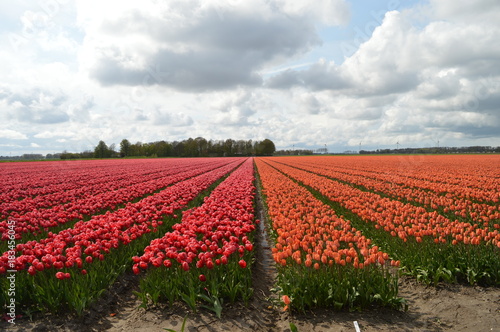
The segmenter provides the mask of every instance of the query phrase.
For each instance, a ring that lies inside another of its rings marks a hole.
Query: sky
[[[101,1],[95,0],[21,0],[0,2],[0,156],[34,153],[79,152],[93,149],[100,140],[118,145],[125,138],[132,142],[176,141],[191,138],[250,140],[272,139],[277,149],[314,149],[327,147],[329,152],[337,152],[412,147],[500,145],[500,2],[496,0],[430,0],[426,1],[382,0],[140,0]]]

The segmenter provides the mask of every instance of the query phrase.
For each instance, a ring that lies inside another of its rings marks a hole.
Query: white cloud
[[[277,2],[283,9],[288,14],[296,16],[309,15],[314,19],[318,20],[322,23],[328,25],[343,25],[347,24],[350,18],[350,9],[347,3],[341,0],[319,0],[311,2],[312,1],[296,1],[278,0]]]
[[[74,133],[67,131],[43,131],[45,132],[38,133],[32,136],[36,138],[41,138],[46,139],[58,137],[73,137],[74,135]]]
[[[370,22],[350,22],[363,15],[352,15],[349,3],[342,0],[295,1],[273,0],[147,0],[138,5],[136,1],[55,1],[0,3],[0,58],[2,62],[0,69],[0,120],[1,154],[41,151],[79,151],[92,148],[101,138],[111,145],[127,138],[132,141],[180,140],[200,136],[210,139],[273,139],[278,148],[335,145],[340,151],[357,147],[362,140],[364,146],[392,145],[398,140],[413,144],[440,139],[443,144],[457,145],[500,144],[500,45],[497,41],[500,30],[500,4],[494,0],[483,0],[464,3],[448,0],[429,0],[407,8],[371,14]],[[336,63],[327,49],[341,48],[344,41],[355,46],[343,62]],[[345,37],[348,25],[365,26],[364,37],[350,36],[356,40],[337,40]]]
[[[104,86],[121,84],[128,85],[141,85],[159,84],[186,91],[231,89],[238,85],[257,86],[261,84],[262,79],[259,73],[265,66],[295,56],[303,54],[321,42],[317,34],[315,23],[317,19],[326,24],[339,24],[346,21],[349,9],[343,0],[329,1],[319,1],[314,3],[296,2],[291,6],[289,2],[259,0],[255,1],[231,1],[219,3],[201,1],[167,2],[157,7],[150,1],[140,8],[121,5],[119,9],[106,7],[96,16],[89,10],[82,11],[88,13],[79,16],[79,23],[88,29],[80,55],[83,67]],[[81,2],[78,8],[88,8],[89,4]]]
[[[24,134],[14,130],[6,129],[0,129],[0,137],[2,138],[14,140],[24,140],[29,138]]]
[[[485,23],[492,23],[497,24],[499,23],[498,18],[500,14],[500,10],[498,1],[494,0],[457,1],[449,0],[430,0],[430,5],[427,13],[432,17],[436,19],[443,19],[456,21],[460,21],[464,23],[472,23],[477,24],[478,22]]]
[[[189,126],[193,124],[193,121],[191,117],[183,113],[173,113],[158,109],[153,113],[152,119],[153,117],[152,124],[155,125],[166,125],[170,126],[179,127]]]

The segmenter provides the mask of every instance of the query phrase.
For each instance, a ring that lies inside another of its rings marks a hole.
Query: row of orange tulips
[[[300,310],[318,305],[332,306],[337,308],[363,306],[383,299],[382,304],[398,304],[396,277],[388,274],[388,265],[398,266],[400,262],[391,260],[386,252],[382,251],[359,231],[351,225],[350,221],[337,215],[331,208],[314,197],[308,190],[294,182],[269,165],[262,159],[256,159],[259,174],[275,238],[276,246],[272,249],[274,258],[280,269],[279,284],[285,294],[291,301],[290,305],[294,308]]]
[[[498,179],[500,155],[431,155],[429,156],[358,156],[354,158],[350,157],[335,157],[334,169],[350,174],[357,174],[367,177],[373,177],[390,183],[401,184],[410,187],[414,187],[442,194],[448,194],[455,198],[460,198],[476,200],[482,202],[498,203],[500,199],[500,185]],[[331,157],[325,156],[307,160],[307,164],[331,169]],[[302,158],[295,158],[295,162],[306,161]]]
[[[412,243],[429,242],[441,248],[435,248],[436,252],[443,253],[448,250],[450,258],[442,262],[438,260],[432,246],[427,246],[431,251],[427,257],[422,256],[420,260],[413,259],[414,253],[405,249],[408,253],[407,257],[401,255],[402,249],[394,247],[393,252],[412,273],[428,274],[430,280],[436,281],[443,277],[451,280],[464,278],[471,282],[497,283],[500,279],[499,262],[500,235],[498,230],[487,225],[483,227],[463,221],[451,220],[435,211],[428,211],[424,208],[379,195],[373,192],[365,191],[348,184],[312,172],[315,167],[308,167],[303,165],[307,160],[303,158],[301,167],[309,168],[308,171],[293,167],[295,159],[286,159],[268,158],[267,162],[294,179],[316,191],[322,196],[346,211],[345,215],[360,219],[364,232],[371,228],[387,234],[400,241],[387,239],[381,240],[385,249],[396,244],[400,247],[407,242]],[[316,172],[324,172],[324,168],[317,167]],[[335,164],[336,159],[330,159],[330,163]],[[480,251],[482,257],[478,257]]]
[[[376,223],[376,227],[382,228],[388,232],[405,240],[408,236],[419,238],[426,236],[432,236],[436,242],[445,242],[450,241],[454,243],[460,242],[478,244],[482,242],[491,243],[500,248],[500,232],[496,229],[491,229],[487,226],[482,229],[476,224],[455,220],[451,220],[435,211],[428,211],[421,207],[384,197],[372,192],[362,191],[354,187],[317,174],[280,163],[274,159],[272,164],[293,177],[319,191],[331,200],[338,202],[364,219]]]
[[[474,202],[470,195],[464,194],[463,186],[458,186],[443,182],[441,176],[437,177],[441,182],[418,180],[416,172],[411,172],[411,176],[393,173],[394,169],[390,167],[381,172],[356,169],[348,169],[338,166],[337,159],[334,165],[328,162],[328,157],[319,157],[306,162],[301,158],[287,160],[287,164],[322,175],[356,185],[381,194],[421,205],[428,209],[438,210],[448,216],[472,221],[481,225],[494,227],[492,221],[500,220],[500,205],[494,203],[500,194],[500,188],[489,190],[480,187],[483,183],[482,179],[488,179],[490,188],[499,187],[493,175],[475,174],[476,180],[474,190],[476,194],[475,197],[491,197],[490,201]],[[442,159],[429,157],[434,160],[434,166],[438,162],[443,163]],[[472,175],[468,175],[469,185],[472,181]],[[425,174],[424,169],[417,172]],[[355,160],[362,160],[360,157]]]

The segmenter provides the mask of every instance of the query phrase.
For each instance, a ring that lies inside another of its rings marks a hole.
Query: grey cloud
[[[53,124],[67,122],[70,118],[66,111],[63,108],[68,99],[64,94],[55,94],[35,88],[29,91],[19,93],[8,91],[5,95],[4,100],[6,100],[8,105],[7,116],[10,119],[14,119],[20,122],[42,124]]]
[[[294,86],[304,86],[305,82],[301,79],[300,74],[297,70],[288,69],[280,73],[269,78],[266,82],[266,86],[270,88],[279,89],[288,89]]]
[[[360,96],[383,95],[398,94],[412,91],[413,89],[417,87],[420,82],[417,72],[399,72],[396,70],[387,69],[368,74],[366,85],[358,84],[355,90],[355,94]]]
[[[54,124],[61,123],[69,121],[69,117],[67,113],[57,110],[44,109],[38,110],[32,110],[25,106],[17,108],[14,112],[15,112],[15,118],[20,122],[28,123],[45,124]]]
[[[322,111],[322,106],[315,96],[311,95],[307,95],[309,96],[304,97],[302,103],[303,105],[306,109],[309,114],[318,114]]]
[[[416,92],[421,98],[428,99],[440,100],[448,98],[454,96],[460,88],[460,83],[456,76],[457,75],[449,74],[442,77],[437,77],[425,79],[418,87]]]
[[[362,72],[363,77],[358,77],[350,71],[350,67],[357,67],[359,64],[340,65],[328,64],[323,61],[314,64],[305,70],[293,70],[289,69],[269,78],[266,82],[266,87],[277,89],[288,89],[294,86],[300,86],[308,89],[312,91],[323,91],[328,90],[364,97],[389,95],[395,93],[401,93],[410,91],[416,87],[421,81],[416,71],[408,71],[402,72],[393,64],[379,63],[380,67],[370,69],[366,71]]]
[[[173,113],[172,113],[159,110],[155,111],[153,116],[152,121],[154,125],[168,125],[172,126],[177,127],[189,126],[193,124],[192,118],[187,115],[180,113],[173,114]]]
[[[183,26],[172,26],[169,21],[152,20],[140,14],[132,15],[122,19],[113,29],[123,26],[136,26],[141,33],[154,37],[161,45],[146,61],[152,68],[131,69],[126,67],[115,58],[102,56],[89,74],[103,85],[121,84],[126,85],[146,85],[157,84],[169,86],[181,90],[195,91],[228,89],[240,86],[257,86],[262,84],[262,79],[257,72],[268,62],[277,59],[285,58],[306,52],[321,42],[316,33],[314,23],[304,18],[294,19],[276,11],[271,19],[248,14],[234,12],[229,15],[225,15],[223,20],[214,12],[209,11],[200,18],[187,19]],[[146,29],[144,21],[153,28]],[[118,54],[121,59],[127,54]],[[107,46],[111,50],[115,46]]]
[[[74,121],[84,122],[89,121],[90,117],[90,113],[88,112],[97,104],[94,102],[94,98],[89,96],[85,96],[81,101],[69,105],[69,108],[71,116],[71,120]]]
[[[180,54],[163,49],[148,61],[157,65],[157,71],[128,69],[119,63],[111,59],[102,59],[93,69],[91,76],[106,86],[118,84],[131,85],[142,85],[147,86],[157,84],[168,86],[181,90],[193,91],[214,90],[229,88],[240,85],[256,86],[262,82],[259,75],[248,68],[251,64],[245,63],[245,59],[236,54],[231,55],[225,54],[192,52]]]
[[[44,124],[53,124],[66,122],[70,119],[67,113],[60,111],[47,110],[43,110],[34,115],[32,121],[37,123]]]
[[[404,123],[396,122],[384,128],[385,129],[384,131],[390,134],[416,134],[420,133],[424,129],[422,125],[416,124],[410,124]]]
[[[148,120],[148,117],[145,115],[144,114],[143,110],[139,109],[135,109],[134,111],[135,115],[134,117],[134,121],[144,121]]]
[[[9,95],[7,91],[8,90],[6,90],[2,88],[1,90],[0,88],[0,100],[6,99]]]
[[[494,114],[499,118],[500,118],[500,92],[498,92],[494,95],[490,95],[486,92],[487,93],[483,92],[474,97],[477,98],[477,107],[478,111],[482,112],[486,112]]]
[[[434,128],[438,128],[444,131],[449,132],[455,132],[464,134],[466,136],[477,138],[486,138],[490,137],[493,138],[498,136],[498,129],[500,126],[500,117],[487,117],[489,121],[486,123],[476,123],[473,121],[464,120],[462,121],[455,121],[448,123],[436,124]]]
[[[458,75],[474,80],[488,81],[493,84],[500,85],[500,51],[497,57],[493,58],[479,58],[475,60],[468,63],[467,66],[462,67],[457,70]]]
[[[368,108],[356,107],[352,107],[346,110],[342,110],[343,112],[343,118],[353,120],[377,120],[381,118],[384,112],[383,108]]]
[[[493,138],[498,137],[498,129],[500,126],[500,121],[498,121],[494,124],[479,127],[473,126],[462,126],[454,128],[455,130],[456,131],[464,133],[467,136],[474,138]]]
[[[266,86],[270,88],[281,89],[287,89],[296,86],[301,86],[314,91],[329,90],[343,90],[348,88],[351,86],[348,80],[343,77],[338,66],[327,64],[323,62],[319,62],[312,65],[307,70],[293,70],[289,69],[269,78],[266,83]]]
[[[320,62],[313,65],[307,70],[303,71],[301,74],[302,79],[308,87],[309,86],[312,90],[340,90],[348,88],[350,85],[348,81],[342,77],[342,75],[338,67],[329,65],[322,62]]]
[[[6,91],[5,94],[5,99],[9,105],[10,104],[20,103],[24,105],[29,105],[40,92],[40,90],[38,89],[33,89],[27,93],[20,93],[12,91]]]
[[[250,57],[259,63],[279,55],[288,57],[309,49],[313,46],[318,45],[322,42],[317,35],[313,23],[303,18],[293,18],[275,11],[273,19],[268,19],[247,14],[233,13],[222,20],[216,15],[207,15],[200,23],[177,32],[178,41],[189,40],[198,45],[204,45],[208,49],[232,50],[244,56],[248,51]]]

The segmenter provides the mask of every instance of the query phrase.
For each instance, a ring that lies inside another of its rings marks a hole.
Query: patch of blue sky
[[[355,0],[349,1],[350,7],[350,20],[348,24],[344,26],[323,26],[319,28],[318,34],[323,43],[316,47],[302,57],[284,64],[277,68],[273,68],[263,73],[264,79],[278,72],[290,69],[297,70],[306,69],[310,65],[317,62],[321,59],[340,65],[357,51],[360,45],[370,39],[374,30],[382,24],[385,14],[390,11],[402,11],[418,5],[422,5],[422,2],[417,0]]]

